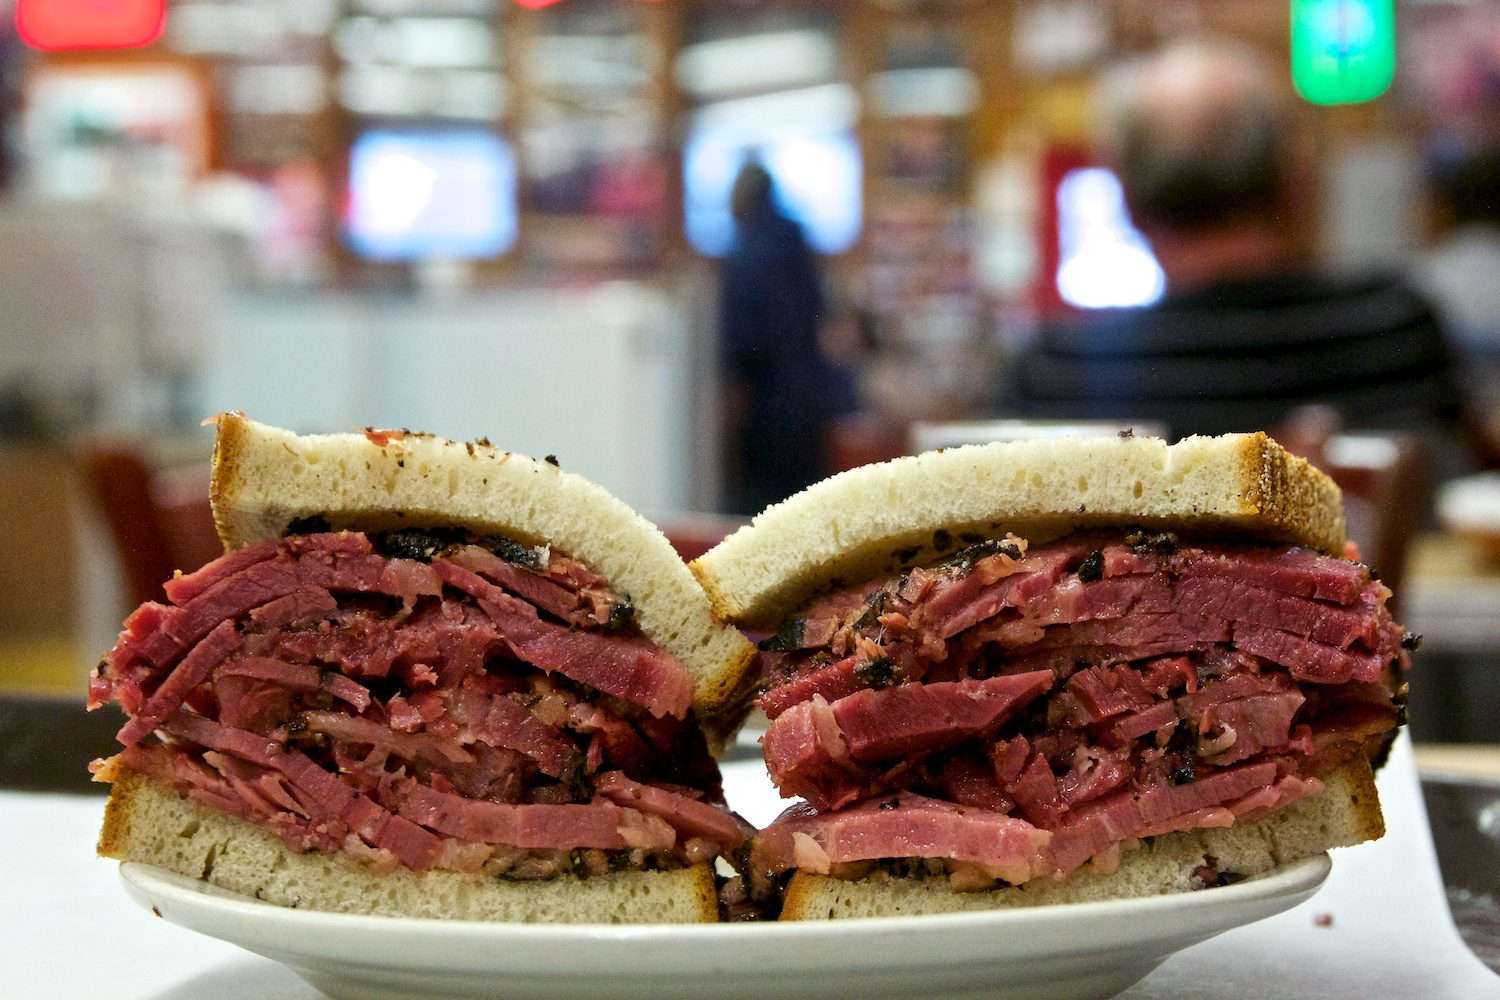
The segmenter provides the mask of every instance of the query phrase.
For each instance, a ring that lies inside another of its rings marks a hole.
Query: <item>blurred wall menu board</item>
[[[957,419],[979,412],[993,391],[997,357],[975,277],[974,142],[974,116],[981,103],[981,80],[973,65],[974,39],[985,37],[979,5],[959,2],[942,6],[905,5],[876,23],[862,89],[866,102],[865,130],[870,161],[862,304],[867,310],[872,347],[866,368],[865,392],[872,409],[893,421]]]
[[[733,181],[746,160],[758,161],[774,178],[782,210],[802,225],[809,243],[821,253],[836,254],[851,249],[862,229],[863,161],[857,134],[860,106],[841,40],[843,25],[840,11],[773,5],[755,7],[703,4],[689,9],[684,26],[684,40],[674,63],[674,77],[687,102],[683,132],[683,210],[687,239],[698,252],[719,256],[729,249],[734,233],[729,201]]]
[[[654,5],[603,0],[572,0],[563,4],[525,13],[516,20],[523,37],[525,93],[520,132],[525,207],[529,220],[527,251],[536,260],[633,267],[654,263],[662,251],[671,184],[665,149],[665,109],[663,11]]]
[[[249,239],[256,278],[275,283],[315,285],[329,277],[328,246],[331,168],[341,155],[329,59],[329,36],[337,21],[341,0],[171,0],[160,45],[175,55],[189,58],[208,82],[213,108],[212,168],[218,173],[218,211]]]
[[[515,153],[502,127],[512,111],[512,90],[503,39],[503,0],[346,0],[330,38],[336,63],[335,93],[348,143],[348,176],[344,179],[340,231],[346,245],[365,261],[492,260],[509,250],[516,235]]]
[[[331,38],[338,65],[336,88],[338,105],[348,114],[362,118],[415,120],[420,119],[497,123],[506,116],[510,96],[501,41],[501,0],[344,0],[344,15],[338,21]]]
[[[956,28],[941,23],[915,20],[890,22],[881,41],[878,66],[866,79],[865,89],[872,113],[866,125],[871,144],[869,274],[872,303],[879,311],[911,315],[938,298],[960,296],[970,308],[975,291],[969,254],[973,241],[969,193],[970,116],[980,99],[980,84],[966,64]],[[952,331],[929,330],[936,337]]]
[[[339,0],[175,0],[169,5],[162,43],[168,50],[198,59],[208,68],[217,116],[215,163],[230,169],[258,173],[285,163],[314,161],[332,154],[327,115],[330,110],[330,89],[325,66],[326,38],[335,21]]]
[[[27,154],[26,182],[32,191],[45,197],[72,200],[148,195],[179,195],[204,171],[209,157],[208,100],[198,76],[188,68],[165,60],[142,60],[132,62],[38,66],[26,76],[24,125]]]

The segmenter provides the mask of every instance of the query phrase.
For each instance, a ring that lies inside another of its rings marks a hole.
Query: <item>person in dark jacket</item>
[[[1317,403],[1335,407],[1346,426],[1430,430],[1457,425],[1461,407],[1443,331],[1426,299],[1394,275],[1335,277],[1314,273],[1291,222],[1311,209],[1304,196],[1314,186],[1283,72],[1247,47],[1197,40],[1173,46],[1109,77],[1104,90],[1111,162],[1119,174],[1128,207],[1167,276],[1167,295],[1155,305],[1144,309],[1104,311],[1045,328],[1013,367],[1006,404],[1034,417],[1160,420],[1173,436],[1273,428],[1299,406]]]
[[[720,303],[721,361],[724,378],[727,505],[733,512],[753,514],[824,477],[824,429],[830,417],[848,408],[849,382],[827,360],[819,346],[819,330],[825,307],[816,261],[799,225],[779,210],[774,182],[765,168],[751,160],[738,173],[730,200],[736,225],[735,240],[723,263]]]

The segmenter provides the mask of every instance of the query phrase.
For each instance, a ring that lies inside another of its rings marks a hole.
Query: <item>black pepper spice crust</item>
[[[763,651],[790,651],[800,648],[805,628],[805,620],[800,618],[789,618],[783,622],[776,633],[758,644],[758,648]]]
[[[1077,569],[1077,577],[1085,583],[1092,582],[1102,579],[1104,566],[1104,558],[1102,550],[1095,550],[1086,556]]]
[[[1015,542],[1008,539],[988,539],[973,543],[955,553],[945,561],[945,565],[955,565],[966,570],[982,559],[998,554],[1004,555],[1014,560],[1020,560],[1023,556],[1021,549]],[[965,539],[978,536],[967,535]]]
[[[1133,552],[1144,555],[1148,554],[1169,555],[1175,552],[1179,543],[1178,535],[1171,532],[1148,532],[1142,529],[1135,529],[1125,535],[1124,540]]]
[[[636,621],[634,604],[627,594],[612,607],[604,627],[610,630],[623,630],[634,626]]]
[[[478,538],[476,542],[508,562],[539,571],[546,570],[542,554],[537,548],[530,547],[501,535],[489,535]]]
[[[390,558],[405,558],[427,563],[457,546],[471,544],[485,548],[506,561],[539,572],[545,572],[544,549],[528,546],[501,535],[476,536],[464,529],[435,527],[401,529],[369,534],[371,542],[377,552]],[[628,607],[622,614],[633,614],[633,607]]]
[[[874,626],[878,621],[880,615],[884,613],[885,603],[890,594],[884,590],[878,590],[867,598],[864,609],[859,617],[853,624],[856,630]],[[904,576],[901,583],[904,587],[905,579]]]
[[[1174,785],[1188,784],[1196,781],[1196,773],[1194,765],[1194,746],[1197,734],[1187,722],[1179,722],[1174,727],[1166,747],[1170,761],[1175,765],[1169,773],[1169,782]]]
[[[455,529],[405,529],[380,533],[370,537],[377,552],[388,557],[410,559],[426,563],[450,547],[461,542],[463,533]]]
[[[870,688],[877,690],[892,686],[900,682],[901,678],[899,670],[889,658],[884,657],[855,665],[854,674]]]

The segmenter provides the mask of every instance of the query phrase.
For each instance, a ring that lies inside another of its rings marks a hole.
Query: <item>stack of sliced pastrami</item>
[[[784,796],[805,798],[756,838],[752,870],[764,893],[791,869],[858,879],[880,865],[900,874],[947,875],[956,889],[980,889],[1068,874],[1088,862],[1110,871],[1124,848],[1152,835],[1245,822],[1321,790],[1320,779],[1355,757],[1377,757],[1403,718],[1405,653],[1416,641],[1393,622],[1385,605],[1391,593],[1364,565],[1298,548],[1182,541],[1168,532],[1122,531],[1073,535],[1037,546],[1015,537],[978,543],[940,562],[824,594],[789,616],[761,651],[765,688],[760,703],[772,721],[762,743],[770,775]]]
[[[456,532],[313,532],[242,548],[165,585],[171,604],[147,603],[136,611],[90,685],[90,706],[115,700],[130,718],[120,732],[119,765],[151,776],[224,813],[264,825],[295,851],[343,852],[381,868],[445,868],[518,879],[677,867],[708,861],[743,844],[751,830],[724,807],[719,772],[689,711],[694,680],[680,664],[639,632],[630,605],[588,568],[558,552]]]

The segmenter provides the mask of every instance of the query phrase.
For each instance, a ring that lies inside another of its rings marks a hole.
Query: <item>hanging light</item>
[[[1393,80],[1395,64],[1394,0],[1291,0],[1291,70],[1294,87],[1302,97],[1312,103],[1325,105],[1357,103],[1374,99],[1386,91]]]
[[[165,17],[165,0],[17,0],[15,18],[18,36],[30,47],[45,51],[76,50],[103,50],[143,47],[155,41],[161,33]]]

